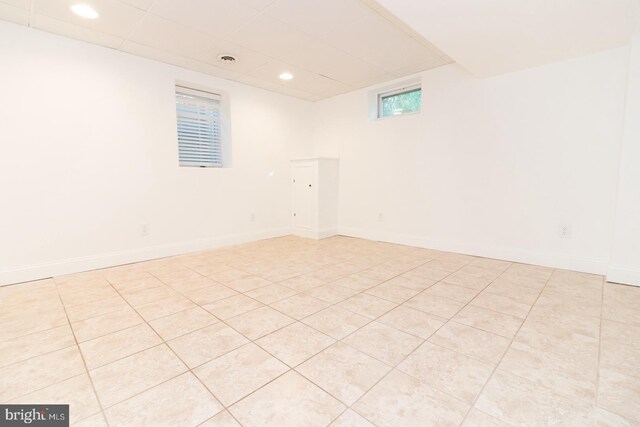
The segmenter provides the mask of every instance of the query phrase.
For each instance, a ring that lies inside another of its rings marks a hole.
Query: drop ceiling
[[[447,64],[453,61],[414,31],[371,0],[0,0],[0,19],[85,41],[220,77],[242,82],[277,92],[312,101],[323,99],[360,88]],[[100,14],[99,19],[89,20],[76,16],[69,8],[76,3],[89,4]],[[238,60],[230,65],[216,59],[221,54],[233,54]],[[292,72],[294,79],[284,82],[277,77],[284,71]]]
[[[481,77],[489,77],[627,45],[631,36],[640,32],[640,0],[377,0],[382,6],[409,25],[474,75]]]

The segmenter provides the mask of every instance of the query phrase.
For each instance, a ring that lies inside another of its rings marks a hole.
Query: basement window
[[[180,85],[176,85],[176,104],[179,162],[179,166],[192,167],[223,167],[221,119],[221,95]]]
[[[421,109],[422,93],[420,84],[413,84],[414,85],[400,87],[394,90],[383,92],[378,94],[378,112],[377,117],[381,118],[406,114],[419,112]]]

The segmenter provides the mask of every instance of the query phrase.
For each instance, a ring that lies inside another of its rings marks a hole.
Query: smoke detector
[[[237,61],[236,57],[230,54],[220,54],[222,55],[218,55],[217,59],[222,62],[225,63],[233,63]]]

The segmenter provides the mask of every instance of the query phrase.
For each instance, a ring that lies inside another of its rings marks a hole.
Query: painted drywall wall
[[[640,35],[633,37],[631,44],[625,117],[622,141],[620,167],[617,196],[616,210],[611,257],[611,262],[607,276],[608,280],[619,283],[640,285],[640,119],[640,54]]]
[[[609,260],[629,50],[621,48],[489,79],[476,79],[455,64],[422,73],[423,103],[422,113],[373,121],[368,118],[368,89],[336,97],[316,104],[316,155],[340,158],[340,230],[343,234],[604,274]],[[570,225],[571,238],[559,238],[560,225]]]
[[[290,234],[290,159],[309,155],[311,132],[312,104],[280,95],[8,23],[0,22],[0,197],[0,284],[5,284],[273,236]],[[174,89],[176,79],[223,91],[229,94],[233,166],[227,169],[178,168]],[[148,224],[149,236],[140,236],[140,225]]]

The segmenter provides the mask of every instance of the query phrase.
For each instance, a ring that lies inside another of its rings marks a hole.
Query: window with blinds
[[[179,159],[179,166],[206,167],[222,167],[222,157],[220,95],[181,86],[176,86],[176,101]]]

